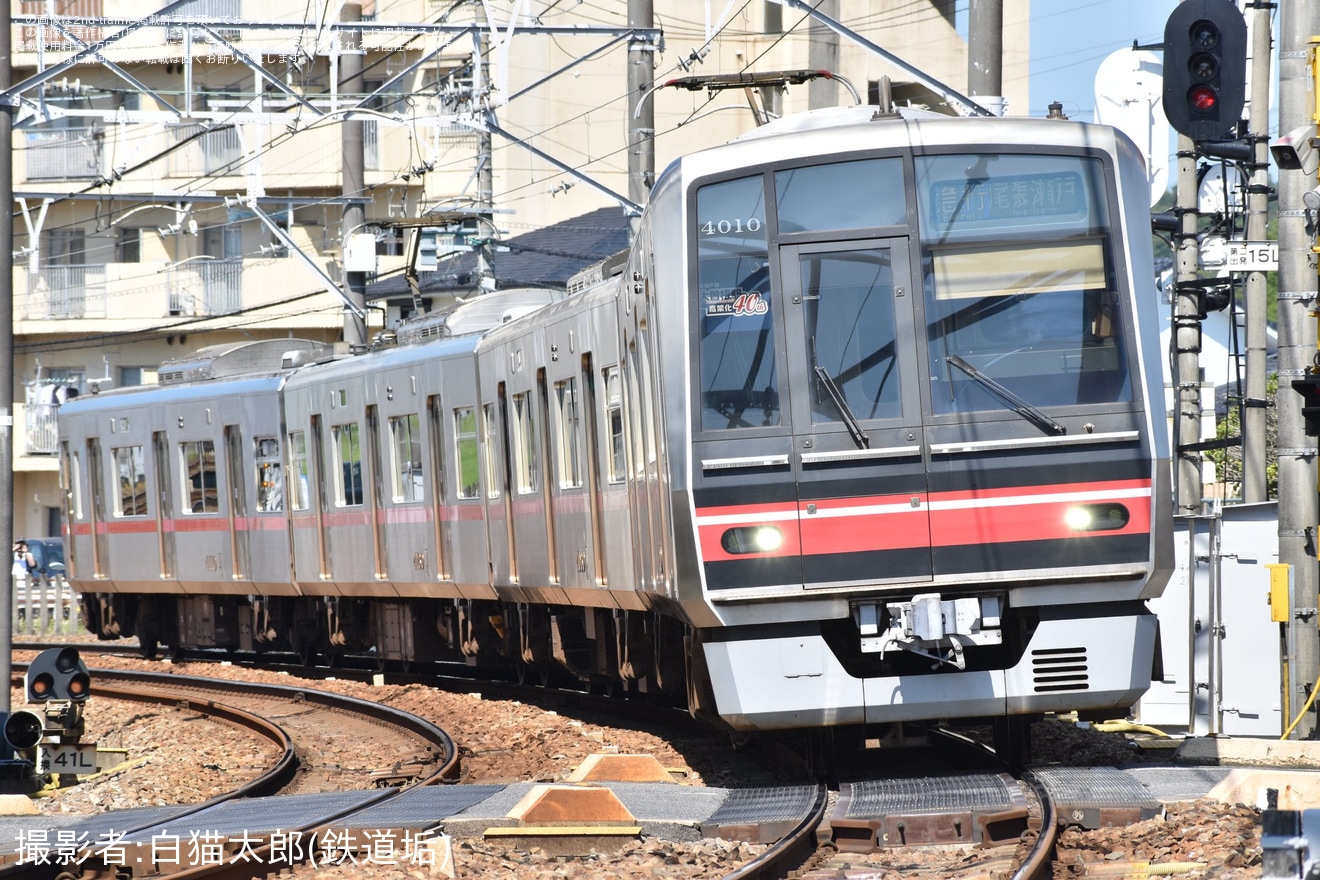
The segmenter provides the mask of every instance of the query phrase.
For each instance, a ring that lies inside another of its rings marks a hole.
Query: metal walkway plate
[[[830,820],[834,841],[841,850],[865,853],[882,847],[922,844],[950,844],[995,843],[1016,838],[1025,827],[1028,815],[1025,798],[1012,778],[1002,774],[983,773],[946,776],[876,779],[842,785],[834,816]]]
[[[763,843],[771,843],[780,839],[811,813],[816,801],[817,788],[813,786],[773,786],[759,788],[731,789],[722,804],[701,826],[703,836]]]
[[[1156,816],[1162,806],[1139,781],[1124,771],[1111,767],[1043,767],[1031,769],[1030,774],[1047,790],[1054,805],[1059,822],[1093,829],[1125,825]]]

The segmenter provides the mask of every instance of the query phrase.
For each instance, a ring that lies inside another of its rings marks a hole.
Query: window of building
[[[185,441],[179,444],[181,466],[183,477],[183,507],[185,512],[194,514],[203,513],[218,513],[218,500],[216,464],[213,440]]]
[[[202,238],[202,249],[204,254],[218,260],[234,260],[243,258],[242,231],[240,224],[225,224],[227,225],[206,227],[201,230]]]
[[[141,262],[141,250],[142,230],[138,228],[119,227],[116,231],[115,245],[116,249],[116,262],[123,263],[136,263]]]
[[[156,367],[144,367],[122,366],[119,369],[119,387],[128,387],[158,384],[158,373]]]
[[[118,489],[115,495],[115,513],[119,516],[147,516],[147,489],[145,479],[145,458],[142,446],[112,448]]]
[[[405,239],[398,228],[380,229],[376,234],[376,255],[381,256],[405,256]]]
[[[81,265],[86,264],[86,235],[82,229],[58,229],[47,232],[46,264],[62,266]]]

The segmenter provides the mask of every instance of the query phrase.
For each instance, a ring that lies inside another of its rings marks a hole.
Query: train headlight
[[[1064,514],[1065,525],[1075,531],[1102,531],[1123,529],[1130,520],[1130,513],[1124,505],[1113,503],[1075,505],[1067,509]]]
[[[784,535],[779,528],[767,525],[734,528],[725,531],[721,537],[721,545],[726,552],[736,555],[754,553],[774,553],[784,545]]]
[[[1088,530],[1092,520],[1092,514],[1089,508],[1085,506],[1070,507],[1065,513],[1064,518],[1065,524],[1071,529],[1078,531]]]

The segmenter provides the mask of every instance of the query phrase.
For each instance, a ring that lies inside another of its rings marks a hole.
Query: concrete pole
[[[971,0],[969,8],[968,33],[968,96],[1002,96],[1003,16],[1003,0]]]
[[[364,163],[364,123],[360,120],[344,120],[341,126],[342,168],[342,195],[352,198],[362,198],[365,194]],[[339,64],[339,92],[347,96],[345,102],[349,104],[356,103],[364,92],[362,72],[363,64],[361,30],[342,31],[341,40],[342,53]],[[344,206],[341,219],[341,260],[346,256],[349,235],[365,232],[365,209],[361,202]],[[361,346],[366,344],[366,321],[346,307],[344,311],[343,338],[351,346]],[[365,306],[366,272],[346,272],[344,276],[348,299],[362,310]],[[362,6],[356,2],[345,2],[339,15],[342,22],[356,22],[361,20]]]
[[[480,294],[494,290],[497,284],[493,263],[494,245],[496,231],[494,226],[493,163],[493,140],[489,130],[484,129],[478,132],[478,165],[476,170],[478,227],[477,237],[479,242],[476,248],[478,286]],[[477,48],[480,88],[472,96],[473,102],[480,102],[490,111],[489,93],[494,87],[490,75],[486,30],[479,33]]]
[[[1201,323],[1199,319],[1197,289],[1186,284],[1198,278],[1199,257],[1197,237],[1197,193],[1195,144],[1189,136],[1179,134],[1177,158],[1177,204],[1181,227],[1176,235],[1176,293],[1173,305],[1172,339],[1174,350],[1173,390],[1175,413],[1174,487],[1176,515],[1199,515],[1202,511],[1202,455],[1191,448],[1200,441],[1201,405],[1201,389],[1199,357],[1201,350]]]
[[[1248,274],[1246,280],[1246,386],[1242,426],[1243,440],[1243,500],[1249,504],[1267,500],[1266,462],[1267,434],[1266,300],[1267,292],[1265,273],[1257,271]],[[1253,147],[1250,186],[1246,202],[1247,213],[1246,236],[1248,241],[1264,241],[1267,234],[1268,210],[1268,154],[1271,30],[1270,9],[1259,6],[1252,15],[1251,86],[1248,127]]]
[[[628,121],[629,199],[637,205],[646,205],[655,174],[654,143],[654,100],[649,97],[653,84],[655,46],[651,40],[634,34],[628,40],[628,104],[627,109]],[[653,0],[628,0],[628,25],[632,28],[654,28]],[[640,113],[633,114],[640,105]]]
[[[1316,439],[1307,437],[1301,411],[1302,397],[1294,392],[1277,394],[1279,481],[1279,562],[1292,566],[1293,592],[1289,636],[1289,686],[1284,703],[1293,717],[1299,713],[1320,674],[1320,639],[1317,632],[1316,526],[1320,519],[1320,497],[1317,492]],[[1293,380],[1304,376],[1317,352],[1316,321],[1310,312],[1317,307],[1317,271],[1313,263],[1303,195],[1316,185],[1315,177],[1302,171],[1281,169],[1278,173],[1278,236],[1280,255],[1278,279],[1278,367],[1281,387],[1288,388]],[[1279,130],[1283,133],[1314,122],[1315,103],[1309,59],[1311,35],[1320,34],[1320,4],[1291,2],[1279,6]],[[1312,739],[1317,728],[1314,707],[1295,727],[1293,738]]]
[[[807,26],[808,50],[808,67],[813,70],[826,70],[839,73],[839,34],[813,17]],[[840,88],[837,83],[821,78],[808,82],[808,109],[819,109],[840,106]],[[822,0],[814,6],[822,14],[836,21],[841,21],[839,13],[839,0]]]
[[[8,207],[0,211],[0,402],[0,488],[0,542],[13,546],[14,425],[13,421],[14,379],[13,216],[14,201],[12,169],[13,151],[13,124],[12,107],[0,107],[0,149],[7,158],[0,162],[0,203]],[[6,683],[0,690],[0,712],[8,713],[11,709],[10,680],[12,672],[12,635],[13,603],[12,576],[7,573],[3,578],[4,587],[0,591],[0,680]],[[0,90],[8,90],[12,85],[12,55],[11,10],[7,2],[0,11]]]

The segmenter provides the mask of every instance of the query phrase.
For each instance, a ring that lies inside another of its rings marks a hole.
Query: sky
[[[1116,50],[1131,48],[1134,39],[1143,45],[1162,42],[1165,22],[1176,5],[1175,0],[1031,0],[1030,43],[1030,116],[1044,116],[1051,101],[1062,101],[1064,113],[1074,119],[1093,122],[1095,73],[1103,59]],[[1012,38],[1006,33],[1005,42]]]

